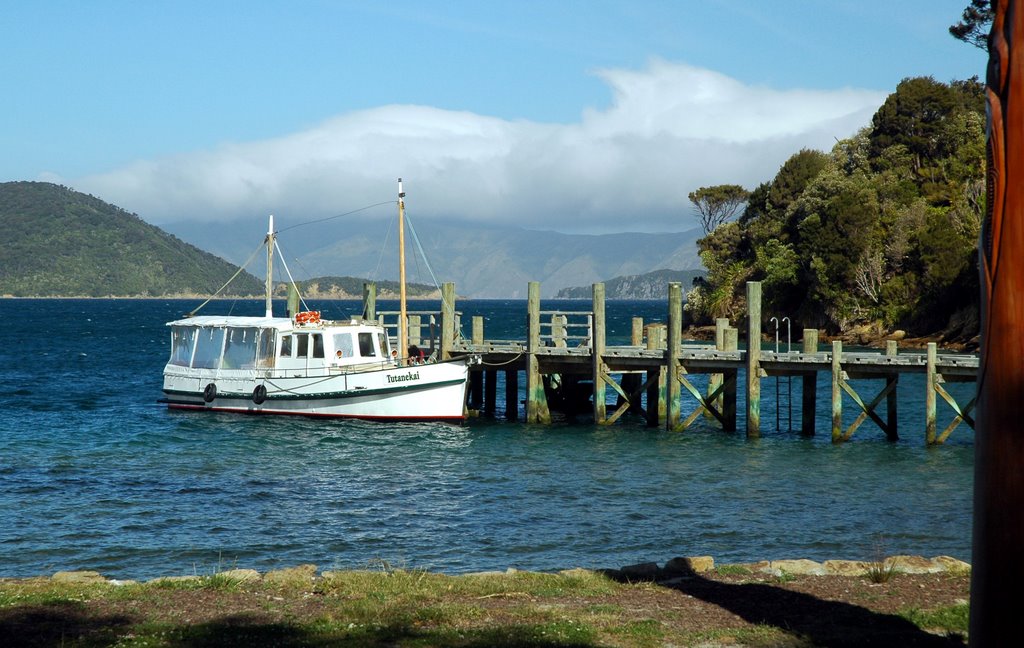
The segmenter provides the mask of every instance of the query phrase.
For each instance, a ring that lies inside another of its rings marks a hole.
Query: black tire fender
[[[252,400],[254,404],[259,405],[263,404],[267,397],[267,390],[264,385],[260,384],[255,387],[252,393]]]
[[[216,399],[217,393],[217,386],[213,383],[209,383],[205,388],[203,394],[203,399],[206,403],[210,403]]]

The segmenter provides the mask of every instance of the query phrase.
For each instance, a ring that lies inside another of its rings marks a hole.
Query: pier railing
[[[540,310],[540,283],[529,282],[525,339],[486,339],[483,316],[473,316],[470,338],[460,335],[461,314],[454,309],[454,285],[446,284],[442,312],[409,312],[410,331],[416,331],[442,359],[472,355],[480,356],[483,362],[471,368],[468,406],[489,415],[495,412],[497,372],[504,372],[506,417],[516,420],[520,414],[519,375],[526,376],[525,417],[531,424],[551,421],[551,408],[573,404],[590,410],[597,424],[612,424],[629,411],[644,416],[648,424],[682,431],[700,417],[716,421],[725,431],[737,430],[737,392],[745,384],[745,429],[748,437],[760,437],[761,384],[764,377],[795,377],[801,382],[800,433],[811,436],[816,433],[817,379],[823,373],[831,379],[831,433],[833,442],[848,441],[863,422],[870,418],[891,440],[897,439],[897,385],[901,374],[924,374],[926,387],[925,439],[928,444],[943,443],[961,422],[973,427],[974,397],[961,404],[943,387],[944,383],[977,381],[978,356],[959,353],[939,353],[935,344],[929,344],[925,352],[898,352],[896,340],[889,340],[884,351],[844,351],[840,341],[832,341],[831,348],[818,346],[819,331],[803,328],[800,348],[762,350],[760,283],[748,282],[746,339],[758,341],[755,350],[739,348],[739,330],[726,319],[716,320],[714,344],[682,340],[682,284],[669,283],[667,322],[646,323],[634,316],[630,344],[606,345],[604,284],[594,284],[591,311]],[[937,425],[937,404],[941,398],[955,414],[951,423],[940,432]],[[862,392],[866,381],[884,380],[880,392],[864,399],[851,383],[854,379]],[[844,401],[852,401],[858,414],[852,425],[843,425]],[[387,324],[397,331],[397,313],[381,313]],[[691,380],[694,374],[706,376],[706,388],[700,388]],[[696,406],[688,415],[682,411],[686,402]],[[776,383],[776,411],[781,396]]]

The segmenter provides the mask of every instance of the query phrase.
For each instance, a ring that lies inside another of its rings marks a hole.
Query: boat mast
[[[269,218],[269,222],[268,231],[266,239],[267,255],[267,266],[265,284],[265,303],[266,311],[265,316],[269,318],[273,317],[272,298],[272,268],[274,248],[274,240],[273,215],[271,214]]]
[[[399,283],[400,303],[398,341],[398,354],[402,365],[406,364],[405,358],[408,351],[408,328],[406,298],[405,244],[404,235],[404,193],[401,178],[398,178],[398,227],[399,249]]]

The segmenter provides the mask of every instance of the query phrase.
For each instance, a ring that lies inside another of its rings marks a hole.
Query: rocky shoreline
[[[712,556],[675,557],[660,565],[656,562],[643,562],[616,568],[605,568],[590,570],[621,582],[651,582],[671,584],[675,580],[713,572],[770,576],[777,578],[792,576],[818,576],[869,577],[878,573],[899,574],[938,574],[943,573],[962,574],[970,572],[970,564],[949,556],[926,557],[911,555],[893,555],[877,561],[837,560],[816,561],[807,559],[766,560],[750,563],[733,563],[717,564]],[[321,572],[315,564],[304,564],[293,567],[263,572],[246,568],[234,568],[207,575],[160,576],[144,582],[158,584],[185,583],[215,576],[221,579],[242,583],[293,584],[313,582],[319,578],[329,579],[340,573],[359,570],[326,570]],[[134,580],[110,579],[95,571],[79,570],[75,571],[59,571],[49,576],[22,578],[0,578],[0,582],[46,579],[63,583],[127,585],[139,583]],[[504,571],[473,572],[456,576],[495,576],[528,573],[511,567]],[[580,568],[558,571],[562,574],[578,572]]]

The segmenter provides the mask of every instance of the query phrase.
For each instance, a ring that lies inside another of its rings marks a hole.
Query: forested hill
[[[667,294],[667,285],[671,282],[681,282],[685,291],[690,290],[693,280],[697,277],[703,277],[705,273],[701,270],[658,270],[653,272],[639,275],[620,276],[610,279],[605,282],[606,299],[665,299]],[[565,288],[558,291],[556,298],[579,299],[592,299],[592,286]]]
[[[746,207],[737,221],[722,223],[697,243],[709,275],[688,295],[688,308],[699,321],[713,322],[716,317],[741,318],[745,311],[745,282],[763,282],[763,312],[792,316],[794,327],[822,328],[833,334],[866,325],[888,331],[900,329],[917,336],[941,332],[946,339],[969,339],[977,333],[980,307],[977,243],[985,205],[985,93],[978,79],[941,83],[930,77],[904,79],[863,129],[826,152],[805,150],[794,153],[771,179],[746,194]],[[729,192],[706,186],[690,196],[701,207],[717,207],[707,197],[728,196]]]
[[[151,296],[212,294],[236,272],[236,266],[186,243],[120,208],[88,195],[55,184],[39,182],[0,182],[0,226],[4,239],[0,249],[0,296]],[[244,272],[232,282],[227,292],[233,295],[262,294],[262,282]]]

